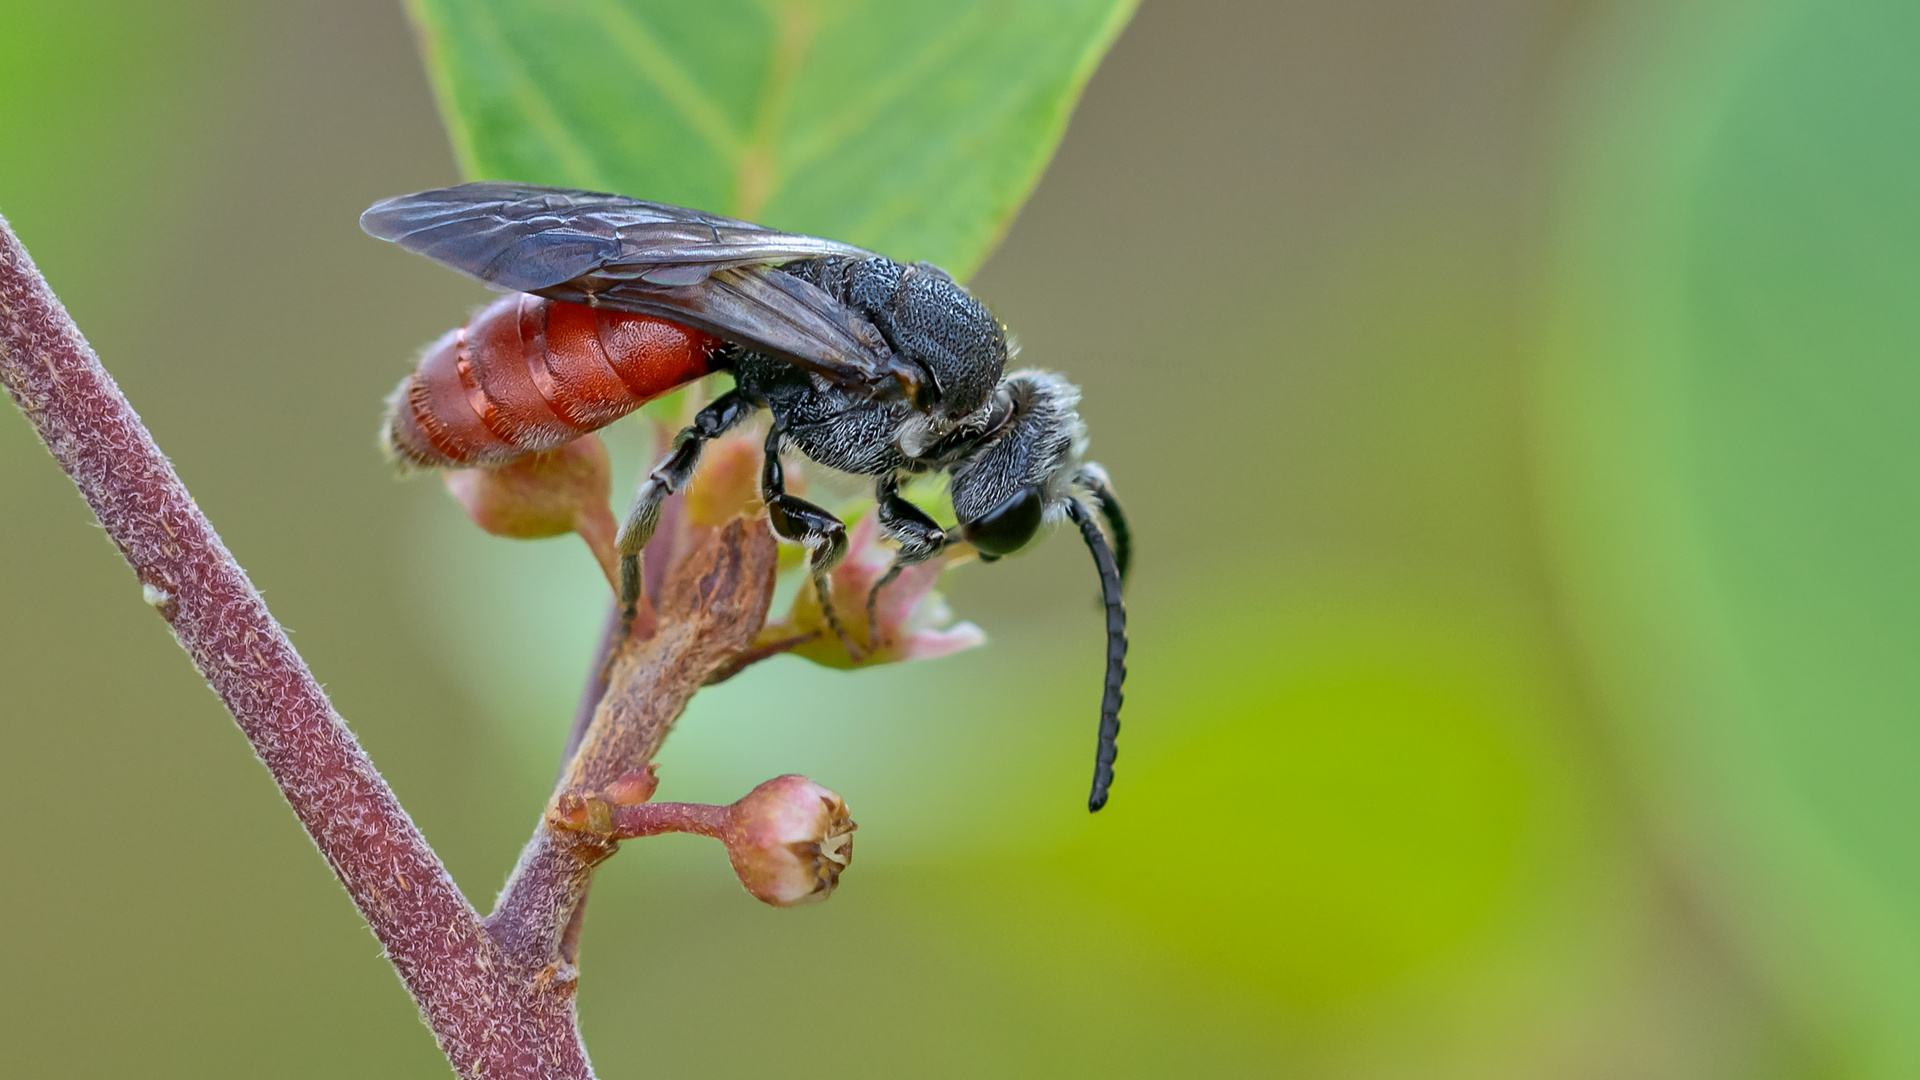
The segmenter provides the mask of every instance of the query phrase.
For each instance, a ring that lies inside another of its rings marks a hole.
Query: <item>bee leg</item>
[[[947,541],[947,533],[931,517],[900,494],[897,475],[890,473],[881,478],[876,487],[877,517],[880,528],[899,545],[898,554],[887,571],[870,590],[865,604],[870,650],[880,646],[877,619],[877,601],[881,590],[894,581],[904,569],[935,557],[942,551]]]
[[[848,548],[845,524],[821,507],[786,493],[784,485],[784,472],[779,456],[784,437],[783,429],[776,423],[768,435],[763,463],[762,492],[773,530],[780,538],[806,547],[809,552],[808,568],[827,623],[853,660],[863,659],[865,651],[856,646],[839,619],[832,600],[829,574],[845,557]]]
[[[706,442],[720,436],[754,412],[756,406],[737,389],[722,395],[697,413],[692,424],[677,434],[673,451],[652,470],[639,489],[616,542],[620,558],[620,606],[623,625],[632,625],[642,589],[640,555],[658,527],[661,506],[666,497],[683,488],[692,476]]]

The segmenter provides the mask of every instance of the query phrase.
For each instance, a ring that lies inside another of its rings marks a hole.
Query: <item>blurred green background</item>
[[[843,675],[783,658],[699,698],[662,756],[663,797],[725,802],[777,772],[802,771],[845,794],[862,824],[859,862],[828,905],[774,912],[746,898],[711,845],[677,837],[632,844],[600,874],[585,944],[580,1012],[601,1075],[1520,1077],[1894,1077],[1920,1075],[1920,384],[1920,21],[1911,0],[1304,0],[1146,3],[1093,80],[1055,163],[974,287],[1019,334],[1025,362],[1065,370],[1084,387],[1095,450],[1125,493],[1139,540],[1127,722],[1114,804],[1091,820],[1083,810],[1101,646],[1085,553],[1065,537],[999,567],[956,571],[946,591],[990,646],[940,662]],[[574,541],[516,544],[477,536],[433,482],[395,483],[372,445],[380,401],[414,354],[486,294],[358,233],[354,217],[374,198],[458,179],[403,16],[389,0],[0,3],[0,209],[10,220],[464,889],[484,903],[503,880],[548,788],[602,601],[596,571]],[[357,915],[25,422],[0,422],[0,1075],[436,1076],[447,1069]],[[636,421],[609,435],[631,478],[646,444]]]

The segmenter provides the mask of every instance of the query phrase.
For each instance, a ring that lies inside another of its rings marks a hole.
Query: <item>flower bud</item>
[[[854,824],[841,797],[803,777],[789,774],[765,782],[729,808],[723,836],[735,872],[750,893],[767,904],[783,908],[825,899],[833,890],[851,858]]]
[[[871,511],[857,520],[850,535],[849,554],[829,575],[839,620],[862,650],[853,655],[832,631],[810,582],[797,596],[785,620],[769,621],[759,636],[759,646],[789,651],[826,667],[845,668],[942,657],[985,644],[986,636],[974,622],[953,623],[953,614],[934,587],[948,563],[967,556],[964,550],[906,568],[875,595],[873,591],[892,565],[893,552],[881,544],[875,516]]]
[[[613,806],[637,805],[649,801],[658,787],[657,767],[651,763],[623,774],[601,792],[602,796]]]
[[[442,474],[445,485],[475,523],[492,535],[520,539],[546,538],[577,531],[588,544],[612,581],[616,562],[613,544],[617,528],[610,506],[611,477],[608,453],[598,436],[587,435],[552,450],[532,454],[500,467],[450,470]]]
[[[785,775],[763,783],[732,805],[648,802],[656,783],[651,768],[630,772],[599,793],[561,793],[548,812],[548,823],[555,828],[617,841],[671,833],[688,833],[717,838],[725,844],[735,872],[749,893],[771,906],[786,907],[822,900],[833,891],[852,854],[852,834],[856,827],[839,795],[799,775]]]

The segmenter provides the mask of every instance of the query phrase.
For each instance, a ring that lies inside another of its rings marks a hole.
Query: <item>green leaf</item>
[[[1089,76],[1132,12],[1135,0],[956,0],[935,4],[843,0],[408,0],[459,161],[467,175],[605,190],[718,212],[793,231],[855,242],[901,260],[929,260],[964,278],[983,262],[1037,181]]]
[[[1566,165],[1542,403],[1545,490],[1575,623],[1586,638],[1603,698],[1654,802],[1650,820],[1750,956],[1820,1042],[1853,1047],[1860,1057],[1831,1075],[1914,1076],[1920,1065],[1920,873],[1920,572],[1920,127],[1920,9],[1909,0],[1690,0],[1632,7],[1607,29],[1576,102],[1582,132]]]

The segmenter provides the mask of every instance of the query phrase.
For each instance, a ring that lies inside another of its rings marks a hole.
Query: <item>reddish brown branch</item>
[[[463,1077],[582,1078],[592,1075],[573,1023],[571,995],[521,981],[325,696],[280,628],[6,224],[0,217],[0,381],[73,481],[136,573],[146,595],[233,716],[380,941],[449,1059]]]
[[[765,619],[777,568],[777,548],[764,519],[734,519],[721,529],[708,531],[662,578],[652,636],[630,636],[614,650],[607,685],[578,744],[570,754],[556,794],[556,803],[570,794],[602,792],[645,769],[691,697],[752,644]],[[487,925],[513,965],[570,992],[578,916],[596,866],[612,854],[617,844],[607,836],[554,826],[549,813],[530,840]]]
[[[614,836],[624,839],[636,838],[673,833],[686,833],[724,840],[730,821],[730,807],[704,804],[676,803],[645,803],[617,808],[609,815]]]
[[[684,496],[675,495],[662,505],[656,531],[645,550],[642,565],[642,597],[632,633],[643,638],[652,636],[657,624],[657,616],[650,598],[660,595],[669,569],[677,562],[682,534],[687,528]],[[564,781],[568,769],[606,693],[613,651],[624,637],[617,601],[610,599],[600,635],[560,760],[558,779]],[[671,446],[671,437],[661,431],[656,431],[655,456],[663,455]]]

